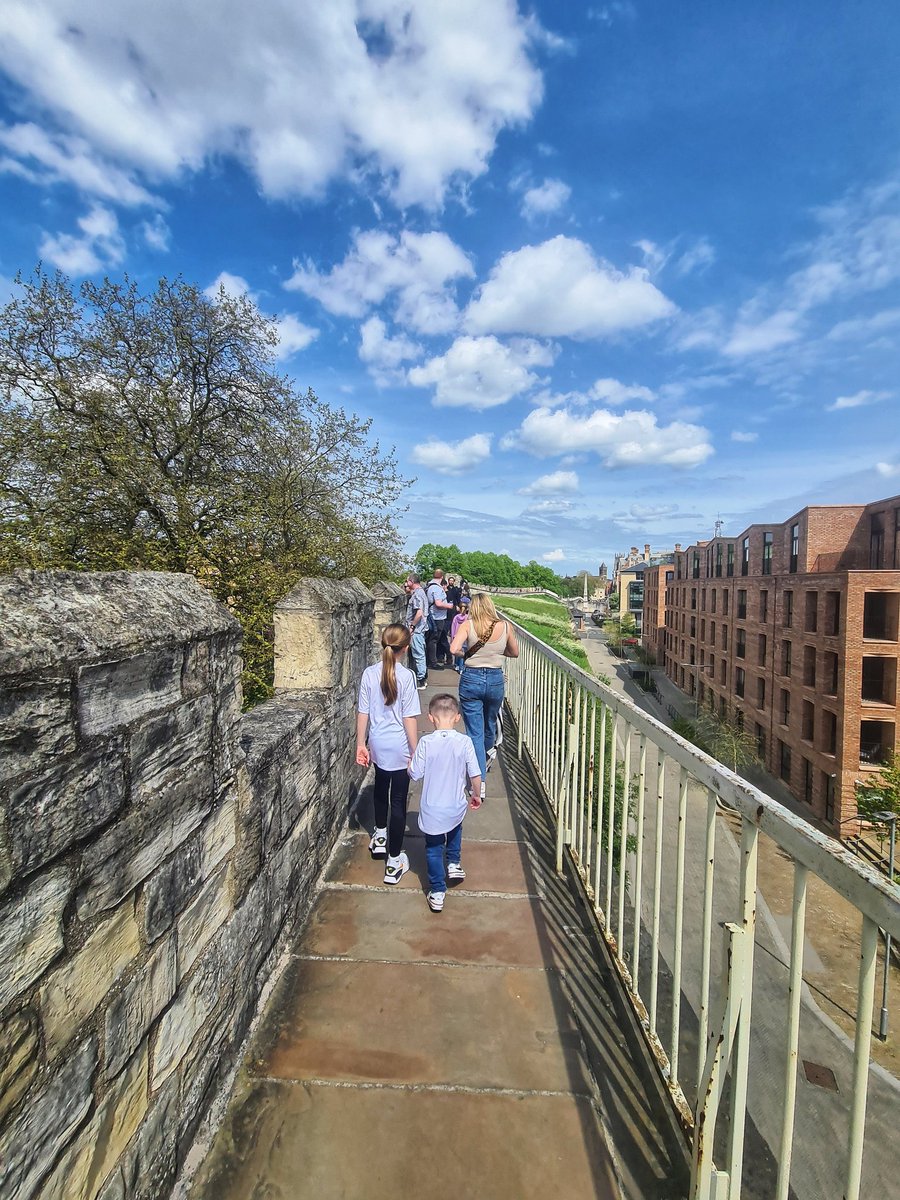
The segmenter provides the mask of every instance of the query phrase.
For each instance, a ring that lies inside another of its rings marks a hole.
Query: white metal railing
[[[777,1163],[776,1199],[830,1196],[856,1200],[861,1196],[874,993],[879,928],[900,937],[900,897],[888,882],[842,847],[516,625],[521,656],[505,662],[507,704],[517,723],[519,757],[527,751],[556,817],[558,870],[567,854],[579,874],[691,1145],[691,1200],[739,1200],[748,1109]],[[854,1046],[810,1002],[805,1005],[803,1034],[812,1049],[845,1056],[845,1089],[827,1121],[806,1096],[798,1106],[807,889],[811,877],[817,877],[858,909],[861,931]],[[768,837],[794,862],[790,962],[773,964],[768,955],[757,956],[757,873],[760,833]],[[894,1117],[880,1142],[880,1163],[867,1163],[866,1195],[894,1196],[900,1169],[896,1156],[885,1168],[885,1146],[893,1145]],[[712,958],[716,923],[724,933],[722,969],[716,972]],[[716,1125],[727,1082],[728,1129]],[[720,803],[733,811],[739,835],[720,814]],[[846,1149],[843,1163],[834,1139],[837,1125]],[[878,1087],[890,1091],[890,1081],[882,1071]],[[884,1104],[868,1120],[881,1121]]]

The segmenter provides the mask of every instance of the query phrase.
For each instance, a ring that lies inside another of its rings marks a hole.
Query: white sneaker
[[[480,798],[483,803],[486,798],[486,783],[482,781],[480,791]]]
[[[502,706],[498,713],[496,721],[495,743],[495,747],[499,747],[502,743],[503,739],[503,730],[502,726],[503,718]]]
[[[430,909],[434,912],[442,912],[446,893],[430,891],[427,895],[427,901]]]
[[[497,757],[497,750],[496,745],[487,751],[486,752],[486,773],[490,771]]]
[[[371,839],[368,847],[372,858],[387,857],[387,837],[386,833],[376,829]]]
[[[384,879],[384,884],[394,885],[398,883],[402,877],[409,869],[409,861],[405,852],[401,852],[396,858],[388,859],[385,870]]]
[[[466,877],[466,873],[460,863],[448,863],[447,868],[447,877],[450,882],[463,881]]]

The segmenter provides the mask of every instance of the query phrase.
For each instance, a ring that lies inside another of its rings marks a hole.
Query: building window
[[[892,752],[894,747],[894,722],[871,720],[861,720],[860,725],[860,741],[859,758],[860,764],[871,765],[880,765],[885,763]]]
[[[727,662],[724,658],[720,664],[720,683],[724,688],[727,684]]]
[[[746,619],[747,613],[747,592],[743,589],[739,589],[737,593],[737,604],[736,619],[741,620]]]
[[[791,776],[791,754],[790,747],[784,742],[779,740],[779,772],[781,779],[789,783]]]
[[[816,683],[816,662],[817,652],[814,646],[804,646],[803,679],[804,686],[811,687],[815,687]]]
[[[700,559],[699,552],[695,552],[693,555],[692,568],[692,579],[699,579],[700,575]]]
[[[790,573],[796,573],[798,569],[799,551],[799,524],[794,524],[791,528],[791,538],[790,561],[789,569]]]
[[[700,626],[700,637],[701,641],[706,641],[706,624],[705,619],[701,619]]]
[[[894,706],[896,702],[897,659],[877,656],[863,656],[862,661],[862,675],[861,700]]]
[[[711,612],[716,614],[717,608],[717,589],[713,588],[711,595]]]
[[[807,759],[803,759],[803,797],[806,803],[812,805],[813,797],[813,767],[811,762]]]
[[[743,668],[736,668],[734,675],[734,687],[735,693],[739,698],[743,698],[745,694],[745,672]]]
[[[723,557],[723,547],[721,543],[716,543],[715,560],[715,575],[718,579],[722,577]]]
[[[739,731],[743,732],[745,725],[744,710],[738,709],[734,715],[735,724]]]
[[[721,627],[721,648],[727,652],[728,647],[728,626],[724,624]]]
[[[697,590],[695,587],[691,589],[691,601],[690,606],[692,610],[696,610],[697,606]]]
[[[758,755],[764,762],[766,753],[766,736],[764,728],[761,724],[755,722],[755,735]]]
[[[837,750],[837,715],[829,710],[823,710],[824,737],[823,751],[830,755],[835,755]]]
[[[898,611],[900,611],[900,593],[878,592],[864,593],[863,630],[863,638],[872,640],[896,642],[898,638]]]
[[[826,821],[833,822],[835,817],[835,776],[823,772],[825,801],[824,814]]]
[[[696,616],[691,615],[690,620],[690,637],[695,639],[696,635]]]
[[[793,621],[793,590],[786,590],[783,594],[783,626],[787,628],[792,627]]]
[[[702,704],[704,699],[705,693],[705,684],[701,681],[698,686],[698,703]]]
[[[716,626],[715,622],[710,621],[710,640],[713,645],[717,644],[716,643]]]
[[[765,634],[760,634],[758,637],[758,665],[763,667],[766,665],[767,651],[767,638]]]
[[[838,654],[831,652],[826,652],[824,658],[824,689],[826,694],[836,696],[838,692],[838,671],[839,665]]]
[[[723,590],[723,595],[722,612],[724,616],[727,616],[729,611],[729,593],[727,590]]]
[[[760,591],[759,598],[759,621],[764,624],[767,622],[768,612],[768,590],[764,589]]]
[[[764,532],[763,536],[762,575],[771,575],[772,571],[772,552],[773,536],[771,532]]]
[[[746,657],[746,634],[743,627],[739,627],[736,632],[735,649],[735,656],[742,659]]]
[[[817,629],[818,593],[814,591],[807,591],[805,595],[805,622],[804,626],[805,632],[816,633]]]
[[[884,561],[884,525],[883,514],[878,513],[871,516],[870,521],[870,541],[869,564],[870,569],[881,569]]]
[[[701,589],[701,610],[705,612],[707,607],[707,590],[705,587]]]
[[[815,712],[813,703],[804,700],[802,704],[801,737],[808,742],[814,742],[814,734]]]
[[[792,642],[785,640],[782,643],[781,668],[781,674],[788,678],[791,676],[792,662]]]
[[[766,680],[762,677],[757,677],[757,707],[764,710],[766,702]]]
[[[727,545],[726,576],[729,577],[733,577],[734,573],[734,543]],[[900,510],[898,510],[898,520],[900,520]]]
[[[836,591],[830,591],[825,593],[825,634],[828,636],[838,636],[840,627],[840,593]]]
[[[780,723],[785,726],[790,725],[790,692],[786,689],[781,689],[780,694]]]
[[[749,574],[749,548],[750,538],[748,536],[742,539],[741,564],[741,575],[745,576]]]

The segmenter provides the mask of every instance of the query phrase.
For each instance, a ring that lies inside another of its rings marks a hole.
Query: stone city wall
[[[276,609],[276,698],[241,716],[240,631],[235,619],[187,575],[123,573],[22,573],[0,579],[0,1196],[8,1200],[149,1200],[167,1195],[215,1093],[230,1071],[288,932],[308,911],[313,891],[362,779],[352,757],[355,684],[372,657],[376,599],[357,581],[304,580]],[[396,619],[405,598],[379,593],[380,620]]]

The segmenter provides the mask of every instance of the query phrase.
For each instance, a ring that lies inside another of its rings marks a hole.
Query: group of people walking
[[[504,695],[503,658],[519,656],[514,628],[499,616],[488,594],[471,595],[450,576],[445,588],[443,572],[437,569],[426,588],[415,573],[406,579],[407,607],[405,623],[388,625],[382,636],[382,660],[364,671],[359,687],[356,763],[375,768],[374,800],[375,829],[368,846],[373,858],[386,858],[384,883],[396,885],[410,866],[403,848],[410,778],[423,781],[418,824],[425,837],[429,887],[427,898],[432,911],[442,911],[448,884],[466,878],[461,861],[462,822],[468,809],[481,807],[486,795],[486,775],[495,758],[501,735],[500,713]],[[427,684],[427,672],[452,666],[460,672],[459,699],[447,692],[432,697],[427,714],[434,731],[420,738],[417,719],[422,712],[418,694]],[[415,671],[400,661],[408,651]],[[465,735],[456,728],[462,718]]]

